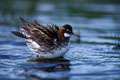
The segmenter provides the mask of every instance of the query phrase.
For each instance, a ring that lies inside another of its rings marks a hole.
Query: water
[[[55,80],[95,80],[93,79],[102,80],[119,80],[120,78],[120,52],[119,47],[115,48],[119,43],[120,25],[119,27],[120,20],[119,1],[107,0],[102,0],[98,1],[92,0],[91,1],[85,0],[65,0],[67,1],[61,0],[62,1],[56,0],[51,1],[43,0],[30,0],[32,1],[24,0],[11,0],[13,1],[5,0],[1,0],[0,3],[0,80]],[[74,32],[81,35],[80,39],[72,36],[71,41],[72,42],[69,50],[64,56],[64,58],[49,59],[41,60],[36,58],[34,54],[30,51],[22,39],[18,38],[11,34],[11,31],[15,30],[19,30],[19,29],[22,25],[18,17],[22,17],[31,22],[35,19],[41,24],[45,25],[49,23],[53,23],[59,25],[57,26],[61,26],[65,24],[70,24],[73,26]]]

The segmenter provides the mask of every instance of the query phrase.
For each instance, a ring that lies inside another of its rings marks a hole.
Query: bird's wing
[[[59,28],[55,25],[50,25],[46,26],[46,27],[42,25],[37,23],[37,21],[34,21],[33,25],[32,23],[29,23],[22,18],[20,18],[22,22],[24,25],[21,30],[21,32],[14,32],[16,31],[12,32],[17,36],[27,39],[31,39],[37,43],[39,45],[46,45],[47,46],[55,44],[54,43],[54,39],[58,40],[58,32]]]

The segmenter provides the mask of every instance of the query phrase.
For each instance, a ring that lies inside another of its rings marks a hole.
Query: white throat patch
[[[64,33],[64,37],[70,37],[71,35],[67,33]]]

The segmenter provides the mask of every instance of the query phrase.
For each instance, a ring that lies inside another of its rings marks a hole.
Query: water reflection
[[[27,65],[24,69],[25,77],[28,79],[32,79],[30,78],[35,79],[39,79],[37,80],[41,79],[39,80],[46,79],[51,79],[55,80],[53,79],[58,80],[65,80],[63,79],[69,80],[69,76],[68,76],[69,74],[68,73],[70,70],[69,65],[70,67],[70,61],[63,58],[48,59],[44,59],[34,58],[35,59],[31,59],[30,58],[29,63],[31,63],[31,68],[30,65]]]

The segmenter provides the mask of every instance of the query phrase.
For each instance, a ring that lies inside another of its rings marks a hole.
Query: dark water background
[[[117,51],[116,49],[112,49],[113,47],[119,45],[120,33],[120,1],[118,0],[0,0],[0,80],[65,80],[95,80],[93,79],[100,80],[120,80],[120,52],[119,47],[118,47]],[[48,60],[41,60],[33,58],[34,54],[30,51],[24,42],[24,41],[16,37],[11,34],[11,31],[15,30],[19,30],[19,29],[22,25],[18,17],[22,17],[31,22],[35,19],[41,24],[45,25],[49,23],[53,23],[59,25],[57,26],[61,26],[65,24],[70,24],[73,26],[74,32],[75,32],[81,35],[81,38],[72,37],[71,39],[72,45],[71,43],[70,50],[64,55],[64,59],[60,58]]]

